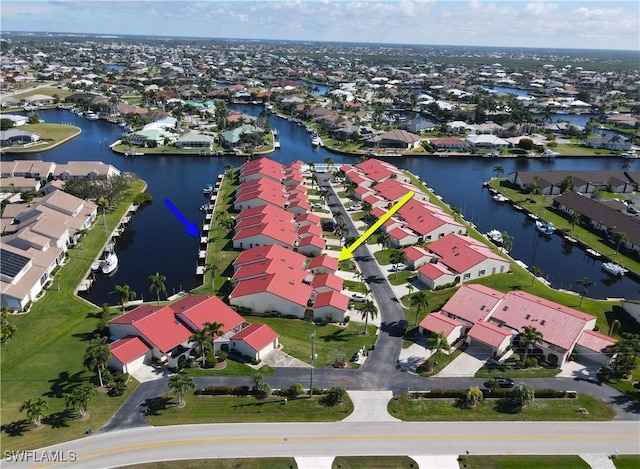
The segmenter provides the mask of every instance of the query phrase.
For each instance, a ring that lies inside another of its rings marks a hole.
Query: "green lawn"
[[[235,376],[252,377],[256,373],[255,369],[247,365],[228,358],[225,362],[226,366],[222,369],[206,369],[200,368],[199,363],[195,363],[189,368],[185,368],[183,372],[188,375],[196,377],[203,376],[213,377],[222,376]],[[275,374],[275,370],[267,365],[263,365],[260,369],[260,373],[266,376],[271,376]]]
[[[34,89],[17,94],[12,97],[19,99],[24,98],[38,94],[41,94],[53,97],[58,97],[62,100],[75,92],[65,89],[59,89],[55,87],[41,87],[43,88]]]
[[[75,126],[59,124],[30,124],[21,126],[20,130],[36,133],[40,135],[40,140],[35,144],[28,147],[12,148],[6,148],[5,151],[11,153],[25,153],[39,151],[45,151],[50,148],[67,139],[75,137],[81,133],[81,129]]]
[[[616,415],[614,409],[598,398],[580,394],[577,399],[546,399],[538,398],[531,404],[523,409],[514,406],[506,399],[487,399],[479,403],[476,408],[470,409],[460,404],[458,399],[449,398],[433,399],[411,399],[405,394],[396,399],[392,399],[388,405],[388,411],[393,416],[405,421],[605,421],[612,420]],[[583,414],[576,411],[580,408],[586,408],[590,414]]]
[[[461,456],[460,467],[471,469],[545,469],[550,468],[573,469],[589,469],[591,466],[578,456],[570,455],[555,455],[551,456],[537,455],[491,455],[487,456],[465,455]]]
[[[123,469],[209,469],[213,467],[216,469],[262,469],[266,467],[270,469],[296,469],[297,465],[294,458],[239,458],[237,459],[206,459],[186,460],[166,461],[123,466]]]
[[[332,469],[402,469],[417,468],[418,466],[416,462],[407,456],[337,456],[332,463]]]
[[[321,401],[321,396],[293,398],[288,398],[286,403],[284,397],[274,396],[262,399],[251,396],[240,397],[228,396],[196,396],[190,393],[186,398],[186,407],[179,409],[175,407],[176,401],[170,395],[165,395],[156,399],[147,414],[147,419],[153,426],[210,423],[228,423],[235,422],[239,423],[260,422],[330,422],[345,419],[353,410],[353,404],[347,396],[342,404],[331,406],[324,405]]]
[[[474,375],[478,378],[488,378],[496,376],[506,375],[511,378],[531,378],[552,377],[557,375],[562,370],[558,368],[550,368],[542,367],[531,369],[516,369],[510,366],[502,366],[491,364],[486,364]]]
[[[65,408],[64,398],[75,386],[87,382],[93,374],[86,370],[82,362],[88,341],[93,337],[97,322],[94,315],[98,311],[98,307],[74,295],[75,288],[90,269],[91,264],[106,242],[107,238],[101,220],[97,221],[85,237],[82,246],[68,250],[69,262],[61,268],[60,291],[57,291],[57,284],[32,306],[28,314],[10,316],[8,320],[18,328],[17,335],[2,347],[0,374],[2,381],[2,432],[0,436],[0,443],[5,450],[36,448],[80,437],[88,426],[96,429],[104,425],[124,401],[124,398],[110,398],[100,393],[89,405],[90,419],[84,422],[66,421],[59,416]],[[57,417],[53,424],[37,431],[26,429],[22,423],[25,415],[19,412],[19,407],[26,399],[45,398],[49,405],[48,413]],[[114,227],[130,204],[131,197],[145,188],[145,182],[138,180],[133,183],[126,201],[117,208],[107,214],[107,226]],[[128,385],[131,390],[137,386],[134,381]]]
[[[448,354],[442,352],[438,358],[438,363],[436,366],[434,359],[430,357],[429,361],[433,363],[433,367],[431,371],[422,371],[418,367],[418,374],[423,377],[427,377],[435,375],[441,371],[463,352],[464,348],[460,347],[455,350],[453,350]]]
[[[640,455],[619,455],[613,460],[614,464],[617,469],[637,469],[640,465]]]
[[[406,283],[411,279],[416,277],[416,272],[408,270],[403,271],[390,273],[387,278],[391,284],[396,286]]]
[[[316,336],[314,348],[317,355],[314,366],[321,367],[328,367],[333,364],[338,353],[344,354],[347,361],[351,359],[363,345],[368,348],[376,342],[375,326],[368,325],[369,335],[363,335],[364,325],[356,322],[349,322],[347,326],[343,327],[332,324],[317,325],[297,319],[275,318],[269,318],[257,316],[252,316],[247,319],[251,322],[267,324],[274,330],[280,334],[280,342],[283,346],[283,352],[310,364],[311,348],[311,335],[315,330]]]
[[[390,265],[391,263],[390,258],[391,254],[396,250],[393,249],[381,249],[383,250],[375,251],[374,255],[379,264],[383,266],[386,265]]]

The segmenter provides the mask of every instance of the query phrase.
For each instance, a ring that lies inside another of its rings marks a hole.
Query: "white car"
[[[351,300],[357,302],[364,302],[366,299],[366,295],[365,295],[361,293],[353,293],[351,296]]]
[[[390,270],[390,272],[394,272],[398,271],[398,272],[402,271],[407,270],[408,267],[404,264],[398,264],[397,266],[395,265],[392,266]]]
[[[322,209],[323,207],[323,205],[318,203],[314,203],[310,206],[314,209]]]
[[[353,205],[346,209],[349,211],[357,211],[362,210],[362,205],[358,204],[354,205]]]

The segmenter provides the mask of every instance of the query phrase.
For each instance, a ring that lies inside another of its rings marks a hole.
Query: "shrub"
[[[334,387],[329,389],[329,391],[323,396],[322,401],[324,404],[332,406],[337,405],[342,403],[347,394],[346,390],[344,388]]]
[[[108,369],[104,369],[102,372],[102,379],[105,385],[107,385],[113,382],[114,379],[112,374],[110,370]]]
[[[241,397],[249,395],[250,391],[250,387],[248,386],[239,386],[230,389],[231,394],[237,396]]]
[[[200,391],[200,394],[205,395],[227,395],[231,394],[232,388],[228,386],[212,385],[213,386],[208,386],[204,388]]]
[[[129,375],[128,373],[116,372],[113,376],[114,379],[116,383],[120,382],[127,383],[129,380]]]
[[[109,390],[108,395],[112,397],[115,397],[124,395],[127,389],[127,385],[125,382],[121,381],[116,381],[113,387]]]
[[[350,320],[350,316],[346,315],[344,318],[343,322],[345,323],[343,324],[348,324]]]
[[[256,366],[260,364],[261,363],[261,359],[251,359],[250,361],[252,365]]]
[[[304,392],[303,386],[299,383],[293,383],[288,390],[288,394],[292,397],[296,397],[300,395]]]
[[[226,352],[220,350],[220,351],[217,352],[217,356],[218,362],[223,362],[227,359],[228,355]]]
[[[205,368],[212,368],[216,366],[218,361],[217,361],[216,357],[212,354],[207,354],[205,358]]]
[[[499,385],[496,379],[495,378],[491,378],[483,384],[490,392],[493,392],[499,389]]]

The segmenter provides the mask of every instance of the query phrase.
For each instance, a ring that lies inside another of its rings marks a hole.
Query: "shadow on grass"
[[[150,399],[147,400],[146,410],[144,411],[145,415],[160,415],[162,411],[166,411],[169,407],[173,407],[178,403],[170,397],[161,396],[156,398]]]
[[[522,408],[517,402],[510,398],[503,398],[498,400],[494,406],[494,410],[499,413],[508,414],[517,414],[521,412]]]
[[[66,371],[60,372],[57,378],[48,381],[51,385],[51,390],[43,394],[44,396],[54,398],[62,398],[73,391],[73,389],[85,382],[82,372],[78,372],[71,375]]]
[[[0,427],[0,430],[8,435],[8,436],[13,437],[23,436],[28,429],[32,428],[32,424],[26,419],[15,421]]]
[[[252,402],[247,403],[243,404],[239,404],[231,406],[232,408],[253,407],[261,407],[269,405],[270,406],[278,406],[282,405],[284,401],[277,400],[275,401],[265,401],[264,398],[254,396]]]
[[[58,412],[53,413],[47,416],[43,421],[45,424],[49,425],[53,428],[57,428],[68,427],[69,425],[68,421],[75,417],[75,413],[70,409],[65,409],[65,410]]]
[[[323,335],[318,338],[322,339],[325,342],[345,342],[349,341],[352,337],[356,337],[362,335],[359,333],[345,333],[344,329],[339,329],[329,334]]]

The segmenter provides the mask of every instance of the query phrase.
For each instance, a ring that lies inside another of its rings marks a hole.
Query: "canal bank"
[[[100,121],[89,121],[63,109],[43,112],[43,118],[50,122],[70,121],[83,129],[82,134],[65,145],[41,154],[15,155],[14,158],[63,162],[70,160],[103,161],[125,172],[134,173],[147,182],[149,192],[155,200],[137,214],[134,223],[118,240],[119,269],[113,277],[96,279],[89,299],[96,304],[118,302],[113,293],[115,285],[127,284],[140,294],[148,291],[148,276],[157,271],[166,276],[167,292],[193,289],[201,285],[201,279],[195,276],[194,268],[198,259],[198,240],[183,233],[184,229],[162,202],[166,198],[170,199],[189,221],[203,220],[200,208],[207,200],[202,193],[203,186],[214,183],[216,176],[225,171],[225,166],[239,166],[245,158],[226,156],[213,158],[182,155],[178,157],[162,156],[132,158],[113,153],[108,145],[122,136],[122,129],[116,125]],[[561,237],[544,240],[539,239],[531,222],[508,205],[495,203],[483,190],[482,182],[490,179],[497,164],[502,166],[506,175],[514,171],[543,171],[555,169],[620,169],[622,162],[620,158],[557,158],[551,161],[529,158],[413,158],[380,158],[416,175],[450,205],[460,209],[466,220],[474,223],[482,233],[495,229],[508,232],[515,238],[511,255],[528,265],[540,267],[544,277],[556,288],[576,290],[575,281],[586,276],[598,283],[589,289],[589,295],[598,298],[640,295],[640,285],[627,278],[611,281],[581,249],[563,246]],[[269,114],[270,127],[278,131],[281,146],[268,157],[284,164],[299,160],[321,163],[331,157],[338,166],[345,163],[357,164],[361,158],[329,152],[326,148],[311,146],[309,134],[304,127]],[[258,116],[261,110],[260,106],[243,105],[234,109]],[[632,171],[640,162],[631,160]]]

